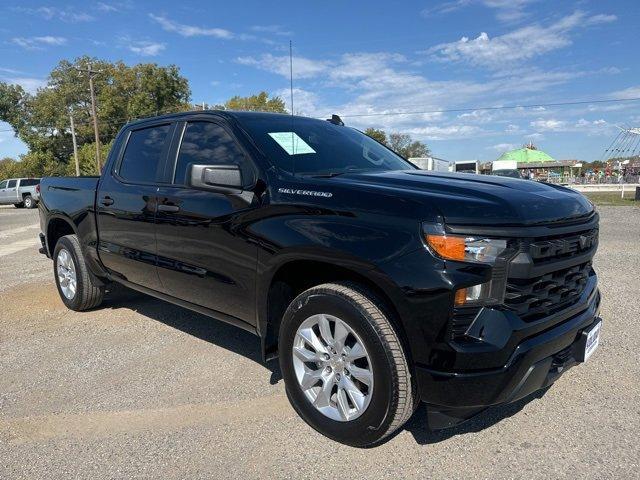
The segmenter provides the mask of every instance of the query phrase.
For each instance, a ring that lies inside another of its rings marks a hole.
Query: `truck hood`
[[[345,182],[364,187],[383,189],[389,194],[391,190],[397,190],[396,195],[411,195],[423,201],[425,205],[438,211],[447,223],[454,225],[532,225],[568,221],[587,216],[594,210],[592,204],[579,192],[563,187],[534,181],[495,176],[457,173],[441,173],[416,170],[396,171],[356,173],[335,177],[340,183]]]

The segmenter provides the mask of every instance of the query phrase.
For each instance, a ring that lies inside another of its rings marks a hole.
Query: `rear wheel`
[[[83,311],[97,306],[102,302],[104,289],[90,274],[86,266],[79,242],[76,235],[66,235],[59,239],[54,250],[54,273],[59,294],[64,304],[69,308],[76,311]]]
[[[32,195],[26,195],[23,199],[23,203],[24,207],[30,209],[35,207],[35,202],[31,196]]]
[[[287,394],[292,405],[302,418],[317,431],[341,443],[361,447],[374,445],[390,435],[407,421],[415,409],[415,398],[409,369],[402,345],[386,314],[376,304],[375,296],[360,286],[349,283],[322,284],[305,291],[294,300],[285,313],[280,329],[279,347],[281,368],[285,381]]]

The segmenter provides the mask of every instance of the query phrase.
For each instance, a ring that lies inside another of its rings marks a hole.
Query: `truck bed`
[[[97,232],[95,214],[95,205],[96,191],[100,176],[88,176],[86,177],[43,177],[40,184],[40,223],[42,234],[46,233],[52,219],[64,219],[70,224],[74,225],[75,230],[83,241],[83,247],[88,242],[94,242],[97,238]]]

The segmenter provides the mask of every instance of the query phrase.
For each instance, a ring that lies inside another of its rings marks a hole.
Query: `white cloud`
[[[405,129],[402,131],[423,140],[439,140],[456,139],[476,137],[484,133],[479,127],[475,126],[456,124],[444,126],[428,126]]]
[[[286,29],[280,25],[255,25],[249,28],[255,32],[271,34],[281,36],[290,36],[294,34],[291,31]]]
[[[510,143],[500,143],[489,147],[487,147],[499,153],[503,153],[512,150],[516,149],[520,146],[518,144]]]
[[[524,9],[528,4],[533,3],[534,0],[484,0],[483,3],[486,7],[492,8],[497,10],[496,17],[499,21],[506,22],[511,22],[521,20],[525,15]]]
[[[599,15],[589,16],[583,12],[578,11],[546,26],[535,24],[523,27],[502,35],[491,38],[486,32],[480,33],[475,39],[464,37],[455,42],[439,44],[426,51],[434,60],[452,62],[462,62],[492,69],[504,69],[505,65],[509,65],[531,59],[557,49],[565,47],[571,44],[571,32],[576,29],[598,24],[612,22],[617,18],[612,15]]]
[[[242,65],[255,67],[262,70],[278,74],[287,78],[289,77],[290,73],[289,56],[275,56],[271,54],[264,54],[259,57],[246,56],[237,58],[236,62]],[[328,66],[328,62],[312,60],[304,57],[293,56],[294,78],[309,78],[317,76],[327,70]]]
[[[160,43],[147,41],[135,41],[128,44],[127,48],[132,52],[142,56],[156,56],[165,50],[166,46],[164,43]]]
[[[640,98],[640,85],[636,85],[638,86],[633,86],[625,89],[616,91],[609,94],[609,98],[619,98],[623,99]]]
[[[176,33],[184,37],[205,36],[209,36],[222,39],[230,39],[234,37],[234,34],[228,30],[220,28],[207,28],[183,24],[171,20],[164,16],[160,15],[149,14],[149,17],[161,26],[166,31]]]
[[[494,145],[518,138],[539,140],[545,132],[567,131],[591,135],[591,131],[597,131],[596,123],[588,126],[577,120],[582,116],[588,117],[587,105],[579,109],[535,108],[518,108],[502,110],[475,110],[462,113],[445,113],[438,111],[470,105],[511,105],[519,103],[535,103],[529,95],[538,92],[549,93],[551,87],[568,82],[591,72],[545,72],[534,66],[528,67],[528,74],[524,76],[517,70],[495,74],[481,80],[432,80],[414,70],[415,66],[404,56],[386,52],[372,53],[349,53],[329,58],[294,57],[294,73],[297,79],[294,94],[294,113],[326,119],[333,113],[341,115],[348,125],[362,129],[373,127],[410,134],[416,139],[430,142],[495,136]],[[283,88],[274,92],[289,104],[288,80],[289,76],[289,59],[287,55],[280,56],[268,54],[256,57],[241,57],[236,59],[237,63],[273,73],[281,77]],[[329,100],[324,93],[339,90],[341,101]],[[488,148],[485,143],[480,150]]]
[[[525,7],[537,0],[453,0],[423,9],[421,13],[423,17],[430,17],[450,13],[471,6],[477,5],[492,9],[496,11],[496,17],[499,21],[506,22],[512,22],[522,19],[525,15]]]
[[[299,88],[294,88],[293,92],[294,96],[294,113],[297,115],[311,116],[313,117],[327,115],[323,107],[321,107],[321,103],[317,94],[313,92]],[[275,95],[284,100],[287,109],[290,110],[290,89],[284,88],[275,92]]]
[[[85,12],[78,11],[74,8],[68,7],[57,7],[44,6],[36,8],[16,7],[13,10],[26,14],[39,16],[47,20],[52,20],[56,19],[65,22],[69,23],[86,22],[95,20],[95,17]]]
[[[109,3],[99,2],[98,2],[97,6],[98,10],[105,12],[115,12],[119,11],[119,8],[114,5]]]
[[[530,126],[534,128],[538,133],[545,132],[581,132],[590,135],[610,135],[613,128],[606,120],[602,119],[592,120],[581,118],[576,121],[552,119],[539,119],[531,122]]]
[[[540,131],[557,131],[564,130],[567,124],[565,121],[554,119],[539,119],[534,121],[530,122],[530,126]]]
[[[59,46],[66,45],[67,39],[63,37],[55,36],[38,36],[36,37],[15,37],[11,39],[12,43],[26,49],[32,50],[41,49],[47,46]]]
[[[0,76],[0,81],[10,84],[15,84],[19,85],[27,92],[31,93],[35,93],[38,89],[46,87],[46,80],[41,79],[37,78],[18,76]]]

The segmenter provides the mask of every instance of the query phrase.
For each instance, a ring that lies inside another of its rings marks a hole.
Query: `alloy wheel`
[[[317,410],[330,419],[343,422],[353,420],[364,413],[371,400],[374,384],[374,379],[371,360],[364,344],[352,328],[340,318],[326,314],[316,314],[304,320],[297,330],[293,345],[293,365],[299,385],[306,397]]]
[[[70,300],[74,298],[77,288],[77,279],[75,267],[71,255],[67,250],[63,248],[58,252],[56,264],[57,266],[57,272],[60,288],[65,297]]]

